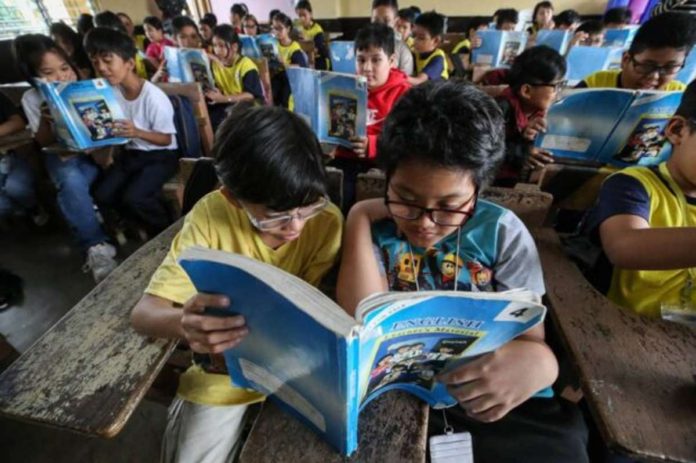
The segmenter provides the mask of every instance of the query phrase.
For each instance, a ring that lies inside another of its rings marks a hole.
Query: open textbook
[[[329,52],[332,64],[332,69],[336,72],[352,74],[356,74],[356,59],[354,47],[354,41],[331,41],[329,44]]]
[[[572,46],[566,57],[567,67],[566,78],[570,86],[574,86],[587,77],[592,74],[599,71],[612,69],[618,65],[620,68],[621,57],[623,52],[622,48],[578,46]]]
[[[524,51],[527,41],[527,32],[488,30],[482,30],[475,33],[481,38],[481,46],[473,49],[472,54],[472,61],[474,65],[488,65],[495,68],[502,67],[510,67],[515,58]]]
[[[203,91],[209,90],[214,88],[214,80],[211,72],[210,61],[205,51],[201,49],[168,47],[168,46],[164,48],[164,57],[166,61],[167,72],[169,76],[169,81],[173,83],[200,83]]]
[[[225,352],[225,361],[233,383],[265,394],[318,433],[344,455],[350,455],[357,448],[358,414],[365,405],[380,394],[393,389],[406,390],[437,408],[455,405],[456,401],[437,380],[438,374],[499,347],[543,321],[547,309],[539,303],[539,296],[523,289],[501,293],[461,292],[382,293],[361,301],[354,319],[320,291],[300,279],[277,268],[242,256],[193,246],[183,252],[178,260],[199,292],[227,295],[231,302],[230,308],[222,313],[243,314],[250,333],[238,346]],[[537,395],[552,396],[551,389],[545,389]]]
[[[255,36],[241,35],[239,36],[241,43],[241,54],[252,59],[266,58],[269,63],[275,63],[280,61],[279,52],[279,41],[271,34],[262,34]]]
[[[38,78],[35,81],[49,108],[54,122],[55,133],[59,143],[73,150],[84,150],[127,143],[128,139],[116,136],[114,132],[114,121],[125,119],[125,115],[110,84],[104,79],[98,79],[67,82],[48,82]]]
[[[327,71],[319,71],[307,68],[292,67],[286,70],[294,101],[294,112],[303,116],[309,123],[321,143],[337,144],[348,148],[352,146],[350,141],[351,137],[365,137],[367,120],[367,82],[365,77],[352,74],[345,74]]]
[[[681,102],[682,92],[639,91],[615,89],[578,89],[565,91],[560,99],[550,107],[547,117],[547,131],[537,137],[535,144],[560,158],[598,165],[608,164],[622,167],[634,165],[656,165],[668,158],[671,153],[671,146],[666,140],[663,130]]]

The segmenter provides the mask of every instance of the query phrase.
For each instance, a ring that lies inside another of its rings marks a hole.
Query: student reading
[[[683,288],[692,286],[696,264],[694,241],[696,226],[696,163],[693,156],[696,152],[696,82],[692,82],[685,92],[681,104],[665,128],[665,135],[672,146],[672,154],[668,161],[653,167],[629,167],[607,178],[602,187],[597,205],[588,216],[584,228],[594,241],[600,243],[607,258],[597,269],[606,279],[599,283],[612,301],[635,312],[659,318],[662,303],[680,305]],[[682,295],[687,297],[686,304],[696,304],[696,291],[688,290]]]
[[[408,91],[395,106],[388,117],[379,142],[378,158],[386,173],[387,182],[385,198],[357,203],[349,214],[337,289],[338,302],[351,314],[363,298],[382,291],[453,289],[479,291],[496,291],[524,287],[541,295],[545,292],[541,268],[533,239],[521,221],[511,211],[479,198],[503,157],[504,139],[503,119],[495,101],[473,86],[454,82],[425,83]],[[437,378],[460,403],[446,411],[448,422],[456,431],[469,430],[473,437],[474,460],[478,462],[587,462],[584,425],[576,408],[562,399],[534,397],[537,392],[550,386],[556,380],[558,368],[555,356],[544,340],[544,326],[537,326],[499,349]],[[446,257],[453,253],[456,261],[453,278],[444,278],[443,266]],[[443,433],[442,411],[433,411],[430,421],[436,426],[431,431]]]
[[[384,24],[393,29],[395,28],[399,8],[397,0],[372,0],[372,13],[371,22]],[[407,44],[402,41],[399,34],[395,32],[394,39],[394,48],[396,56],[396,67],[402,71],[408,76],[412,76],[414,69],[414,62],[412,53]]]
[[[690,16],[677,13],[667,13],[652,18],[641,26],[629,48],[623,55],[620,70],[599,71],[585,78],[577,87],[606,88],[622,88],[638,90],[684,90],[685,84],[673,79],[683,66],[687,55],[693,45],[696,32],[696,20]]]
[[[213,317],[202,314],[206,306],[225,307],[235,303],[211,294],[198,294],[176,259],[183,250],[194,245],[241,254],[281,268],[315,286],[335,263],[341,240],[342,218],[337,208],[326,201],[327,187],[320,145],[309,127],[296,115],[282,108],[253,106],[248,103],[239,103],[219,128],[213,149],[216,171],[223,186],[201,199],[186,217],[182,229],[173,241],[168,255],[153,276],[145,294],[134,308],[131,319],[135,330],[152,336],[186,340],[194,352],[202,354],[218,354],[238,344],[247,333],[242,317]],[[181,376],[178,393],[171,407],[164,439],[162,461],[211,461],[232,461],[237,448],[244,415],[248,404],[264,400],[262,395],[231,386],[229,375],[214,368],[216,355],[195,356],[195,364]]]
[[[446,55],[442,50],[438,48],[442,41],[442,37],[445,31],[446,17],[433,11],[424,13],[417,17],[415,23],[413,32],[414,40],[415,62],[416,68],[414,77],[409,77],[409,82],[413,85],[417,85],[428,80],[445,80],[449,77],[447,60]]]

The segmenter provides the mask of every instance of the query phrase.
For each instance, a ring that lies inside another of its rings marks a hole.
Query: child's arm
[[[409,83],[414,86],[430,80],[436,80],[440,79],[443,71],[445,69],[446,63],[442,56],[436,56],[428,63],[418,75],[414,76],[409,76],[408,79]]]
[[[419,85],[420,84],[429,80],[428,74],[424,73],[426,72],[422,72],[416,76],[409,76],[408,78],[408,82],[413,86]]]
[[[366,297],[376,293],[386,291],[388,287],[386,277],[380,269],[375,254],[372,240],[371,227],[372,222],[388,217],[388,212],[382,199],[374,199],[372,200],[362,201],[354,205],[347,218],[341,264],[338,277],[337,288],[337,301],[349,314],[353,315],[360,301]]]
[[[167,146],[171,143],[173,134],[169,134],[145,130],[136,128],[132,121],[128,120],[117,120],[114,125],[115,130],[113,131],[119,136],[127,138],[137,138],[158,146]]]
[[[19,132],[23,130],[25,126],[25,122],[19,114],[12,114],[4,123],[0,124],[0,137],[7,136]]]
[[[212,316],[202,314],[206,307],[226,308],[231,304],[225,296],[199,293],[184,303],[183,309],[174,307],[172,301],[154,295],[144,294],[134,308],[131,314],[131,324],[136,331],[142,334],[159,338],[180,339],[186,340],[193,351],[200,353],[220,353],[239,344],[248,333],[243,316]]]

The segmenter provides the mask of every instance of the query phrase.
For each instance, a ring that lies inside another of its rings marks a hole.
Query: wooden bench
[[[11,418],[48,425],[86,434],[112,438],[119,432],[149,388],[176,345],[173,341],[151,339],[138,334],[130,327],[129,314],[169,249],[170,243],[181,226],[180,220],[134,253],[74,307],[0,375],[0,414]]]
[[[611,450],[645,461],[696,462],[696,334],[696,330],[677,324],[636,315],[613,304],[589,284],[578,269],[565,255],[557,235],[552,229],[537,229],[534,233],[544,272],[550,318],[555,326],[576,370],[584,396],[605,442]]]

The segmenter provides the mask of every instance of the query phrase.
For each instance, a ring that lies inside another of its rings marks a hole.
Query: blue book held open
[[[241,43],[241,54],[247,57],[255,59],[264,58],[268,59],[269,63],[277,62],[280,60],[279,55],[279,44],[277,39],[271,34],[261,34],[256,36],[240,35],[239,36]]]
[[[294,112],[303,116],[310,125],[321,143],[337,144],[348,148],[352,146],[350,141],[351,137],[365,137],[367,132],[367,83],[366,78],[362,76],[325,71],[319,71],[307,68],[292,67],[286,70],[294,101]]]
[[[378,294],[361,302],[354,319],[320,291],[300,279],[277,268],[242,256],[198,247],[184,250],[179,261],[199,292],[227,295],[232,303],[226,313],[244,315],[250,334],[236,347],[225,352],[225,360],[233,384],[262,392],[315,431],[344,455],[350,455],[357,448],[359,411],[376,396],[393,389],[401,389],[413,394],[437,408],[453,406],[457,402],[436,379],[438,374],[497,348],[542,322],[546,312],[537,295],[521,289],[502,293],[436,292]],[[537,395],[552,396],[550,388]]]
[[[47,103],[54,121],[55,134],[60,144],[74,150],[83,151],[89,149],[122,144],[126,144],[130,140],[114,135],[114,121],[126,119],[125,115],[111,85],[104,79],[85,80],[69,82],[50,82],[40,79],[35,79],[37,86]]]
[[[607,29],[605,32],[603,46],[606,47],[619,47],[623,49],[629,48],[640,26],[628,26],[621,29]]]
[[[671,146],[663,135],[664,128],[681,102],[682,92],[637,91],[617,89],[580,89],[566,91],[559,101],[553,104],[547,115],[547,131],[536,138],[535,145],[550,152],[559,158],[592,164],[623,167],[635,165],[656,165],[668,158],[671,153]]]
[[[556,50],[560,55],[565,55],[572,37],[571,32],[567,30],[553,29],[542,29],[537,32],[535,45],[544,45]]]
[[[164,53],[169,81],[173,83],[200,83],[204,92],[215,87],[209,59],[205,51],[201,49],[167,47],[164,48]]]
[[[488,30],[482,30],[475,33],[481,38],[481,46],[472,50],[472,62],[476,65],[489,65],[494,68],[503,67],[510,67],[515,58],[524,51],[527,41],[527,32]]]
[[[354,41],[331,41],[329,44],[329,51],[332,64],[332,69],[336,72],[352,74],[356,74],[356,59],[354,47]]]
[[[621,48],[600,47],[576,46],[571,47],[566,57],[567,65],[567,71],[566,78],[571,86],[575,85],[590,75],[596,72],[610,69],[612,63],[620,62],[621,56],[623,52]]]

